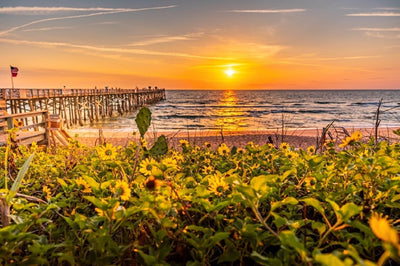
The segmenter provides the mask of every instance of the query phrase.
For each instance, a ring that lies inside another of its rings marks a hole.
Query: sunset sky
[[[0,7],[0,87],[11,87],[10,65],[20,68],[18,76],[13,79],[16,88],[66,88],[116,87],[127,88],[155,86],[171,89],[382,89],[400,89],[400,0],[281,0],[133,0],[56,0],[1,0]]]

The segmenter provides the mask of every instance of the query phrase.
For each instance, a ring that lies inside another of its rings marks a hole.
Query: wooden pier
[[[100,89],[16,89],[0,88],[0,132],[13,127],[17,127],[30,131],[37,131],[40,118],[39,119],[35,112],[46,112],[46,118],[55,115],[61,122],[61,127],[70,128],[77,125],[83,126],[87,122],[93,123],[105,118],[118,115],[134,111],[142,106],[153,104],[165,99],[165,89],[152,88],[140,89],[132,89],[106,88]]]

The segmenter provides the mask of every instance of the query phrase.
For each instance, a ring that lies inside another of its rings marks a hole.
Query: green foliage
[[[146,107],[144,107],[140,109],[137,115],[135,120],[140,133],[141,137],[145,137],[144,136],[148,129],[151,123],[151,111]]]
[[[0,265],[14,264],[131,265],[358,265],[392,264],[399,263],[400,248],[397,237],[400,212],[400,145],[381,142],[375,146],[354,141],[342,150],[329,150],[320,154],[310,154],[303,150],[277,149],[269,145],[257,146],[250,143],[243,149],[238,147],[234,152],[224,152],[182,143],[181,150],[167,149],[164,136],[148,151],[133,143],[124,148],[107,146],[86,147],[76,142],[56,150],[47,150],[34,145],[29,148],[22,146],[8,155],[10,159],[6,170],[15,176],[19,171],[24,174],[17,178],[19,193],[10,199],[12,223],[0,229]],[[4,161],[4,152],[0,152],[0,163]],[[4,162],[0,171],[5,172]],[[4,187],[5,179],[0,185]]]

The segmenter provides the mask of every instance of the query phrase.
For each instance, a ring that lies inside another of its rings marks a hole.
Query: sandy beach
[[[159,132],[147,132],[145,136],[150,145],[161,135],[166,135],[169,147],[177,148],[181,139],[187,140],[194,145],[203,146],[205,142],[210,143],[214,149],[223,142],[230,147],[243,147],[250,141],[256,144],[261,145],[268,143],[272,143],[278,147],[282,142],[286,142],[298,148],[305,149],[310,146],[317,146],[321,138],[323,129],[314,129],[279,130],[259,131],[189,131]],[[68,132],[73,139],[77,140],[83,144],[89,146],[97,145],[100,138],[116,146],[126,146],[131,141],[139,141],[139,133],[106,130],[102,131],[102,137],[98,131],[88,131],[68,130]],[[356,131],[360,131],[366,140],[375,135],[374,128],[332,128],[326,133],[326,138],[334,140],[339,143],[348,135]],[[381,140],[396,141],[400,138],[391,132],[397,128],[380,128],[378,132],[378,138]]]

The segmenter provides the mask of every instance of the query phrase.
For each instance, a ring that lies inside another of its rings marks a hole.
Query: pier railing
[[[48,117],[48,113],[47,109],[42,111],[36,111],[24,113],[12,114],[0,115],[0,134],[6,137],[6,131],[15,128],[20,129],[15,133],[16,135],[13,141],[20,145],[23,144],[23,145],[30,144],[33,142],[42,143],[47,143],[48,139],[48,130],[49,124]],[[2,140],[3,142],[6,140]]]
[[[68,128],[75,125],[82,125],[88,120],[93,123],[105,118],[134,111],[142,106],[153,104],[165,99],[165,89],[160,89],[156,87],[152,88],[139,89],[139,88],[132,89],[110,88],[106,87],[101,89],[96,88],[92,89],[69,89],[65,88],[61,89],[20,89],[0,88],[0,111],[2,110],[9,114],[25,113],[35,111],[48,110],[49,114],[58,114],[62,120],[65,127]]]
[[[0,88],[0,99],[6,100],[11,99],[35,99],[42,98],[59,97],[72,96],[70,97],[79,96],[84,96],[107,95],[116,95],[136,93],[138,94],[143,93],[147,93],[165,91],[164,89],[160,89],[156,88],[130,89],[113,88],[91,89],[55,89],[57,88],[49,89],[22,89]]]

